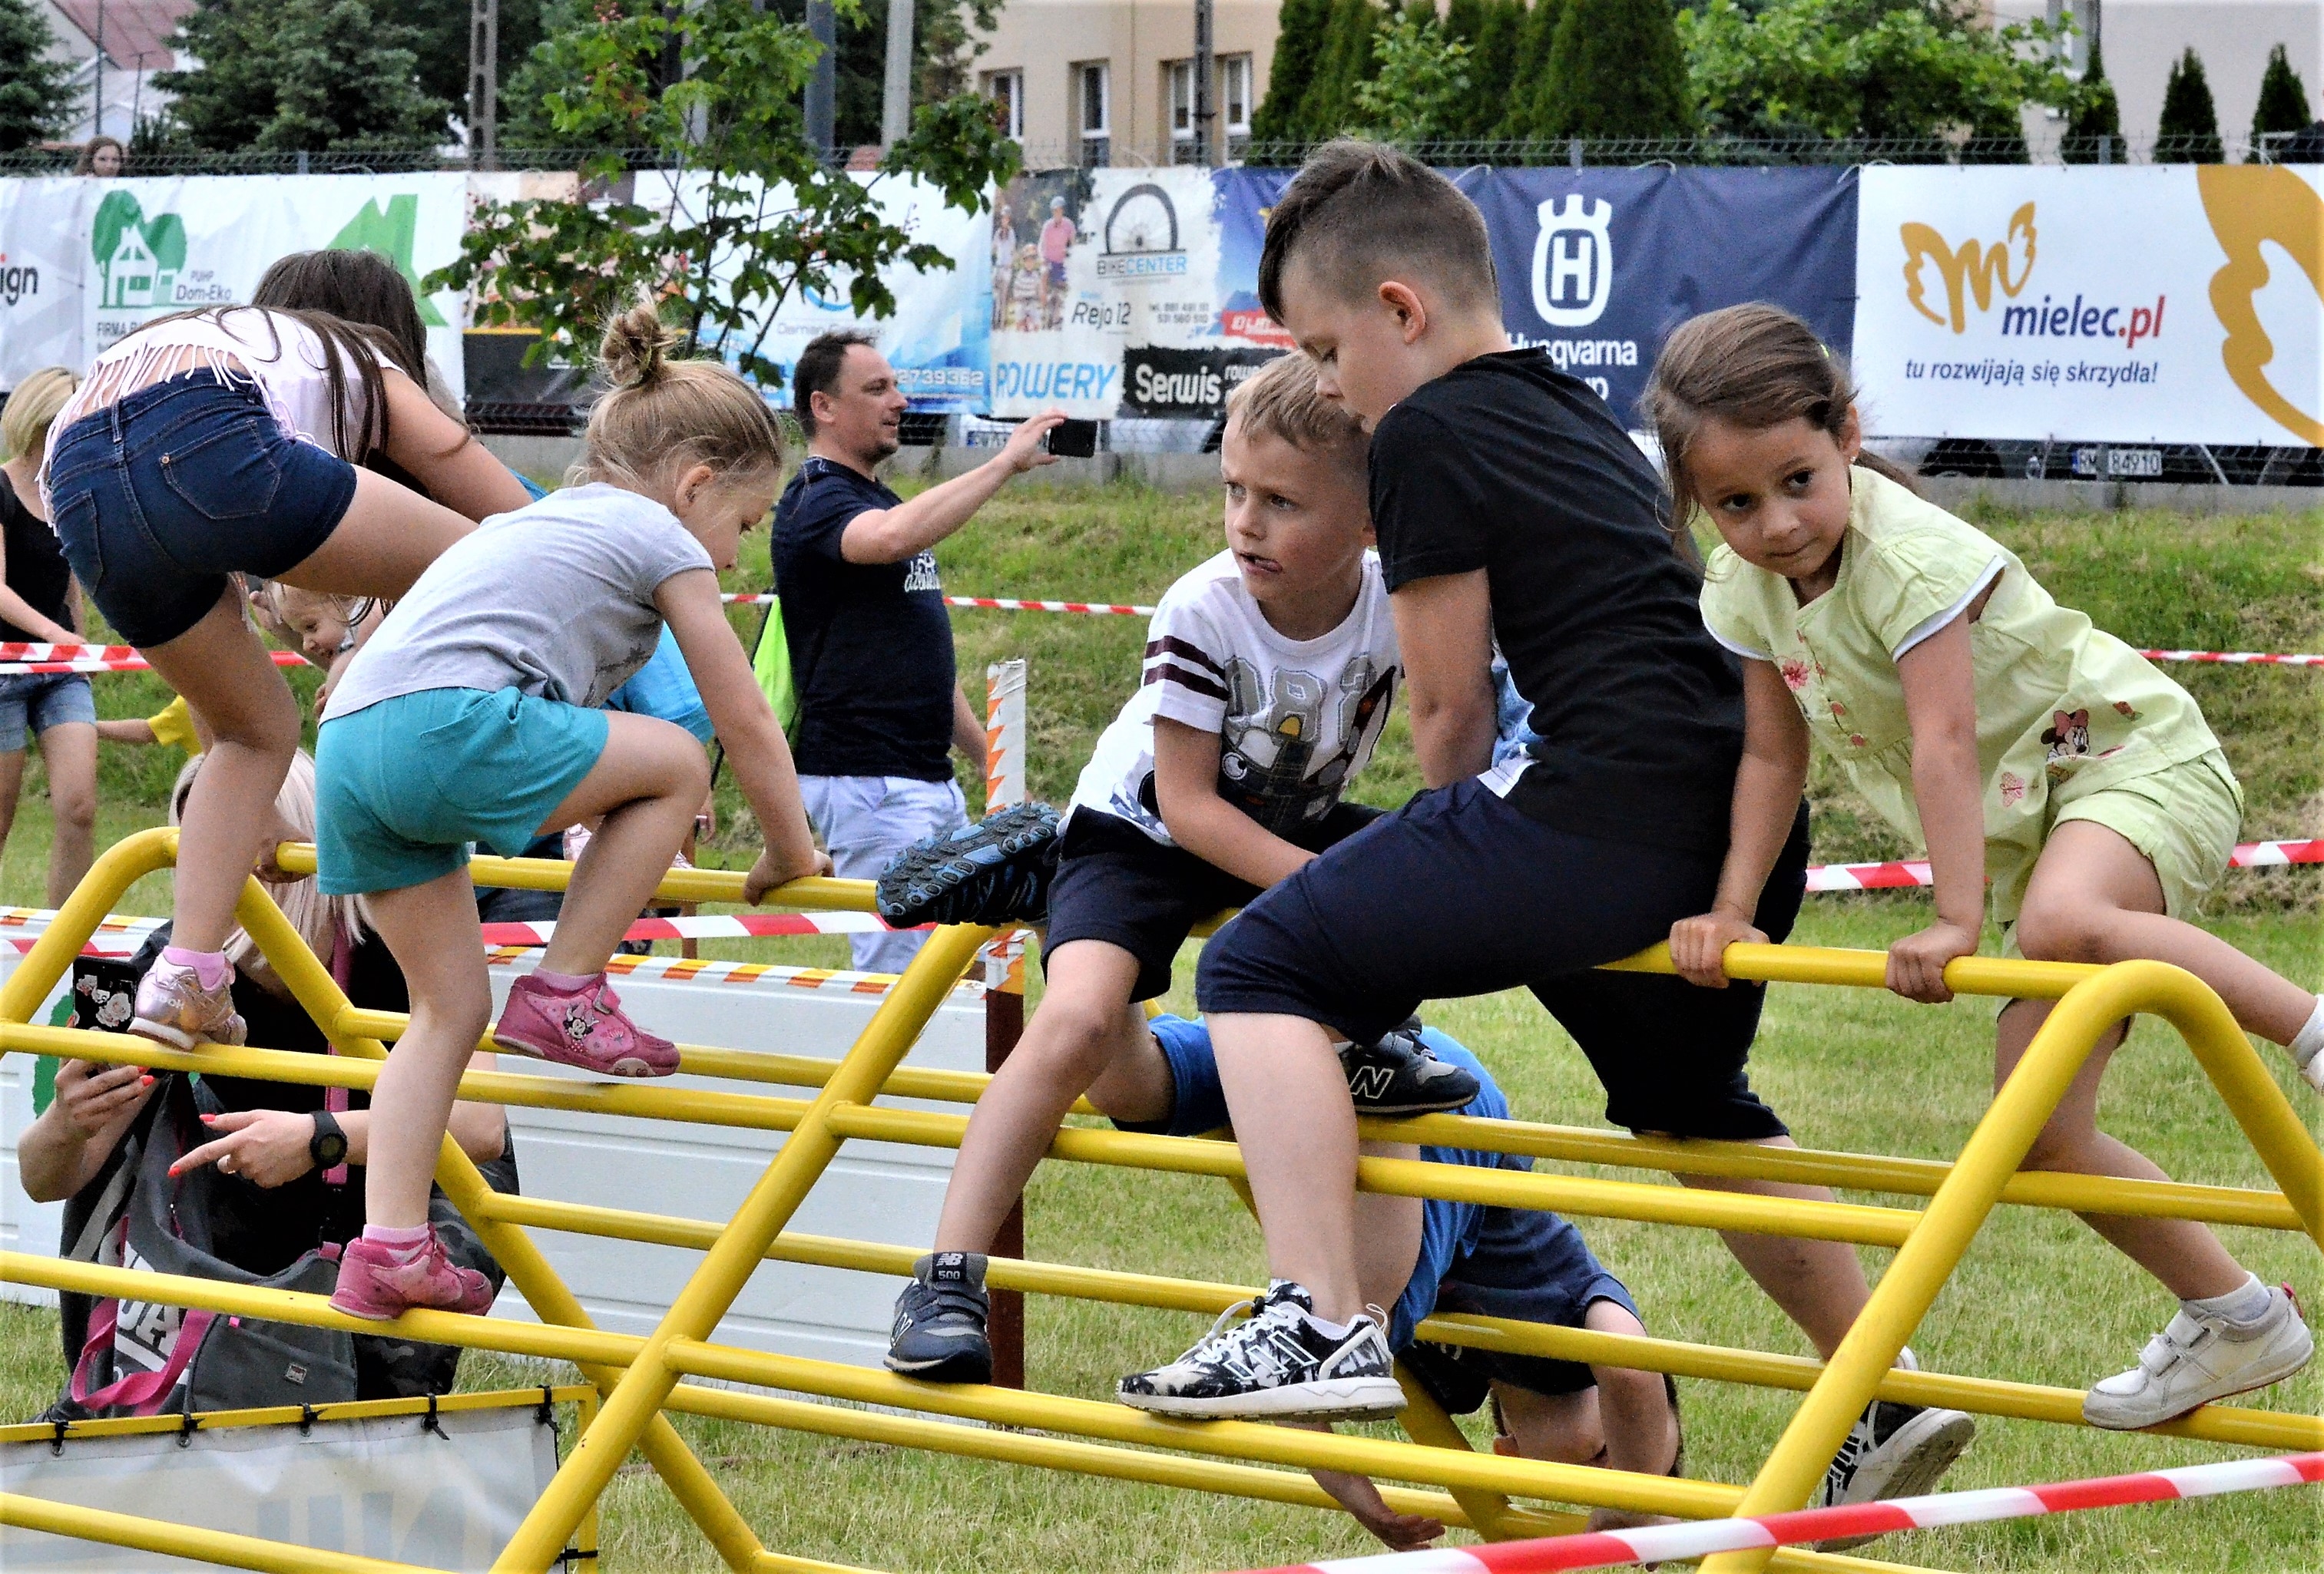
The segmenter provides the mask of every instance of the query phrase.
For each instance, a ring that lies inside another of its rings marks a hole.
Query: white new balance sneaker
[[[2220,1398],[2268,1386],[2301,1370],[2313,1356],[2314,1340],[2287,1285],[2270,1287],[2267,1313],[2253,1322],[2239,1324],[2220,1317],[2194,1314],[2182,1307],[2162,1333],[2149,1339],[2135,1368],[2098,1383],[2086,1395],[2082,1414],[2092,1426],[2112,1430],[2135,1430],[2159,1424]]]
[[[1829,1467],[1821,1489],[1810,1506],[1823,1508],[1923,1494],[1932,1490],[1975,1437],[1975,1424],[1969,1414],[1958,1411],[1876,1400],[1866,1407]],[[1819,1551],[1835,1551],[1877,1539],[1874,1534],[1828,1539],[1816,1544]],[[1914,1355],[1907,1349],[1900,1352],[1896,1365],[1904,1370],[1919,1370]]]

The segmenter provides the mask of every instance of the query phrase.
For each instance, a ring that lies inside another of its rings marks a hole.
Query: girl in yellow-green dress
[[[2309,1082],[2324,1091],[2324,1001],[2183,918],[2224,872],[2240,825],[2241,791],[2193,699],[2122,642],[2053,601],[2007,548],[1916,495],[1902,476],[1865,455],[1847,373],[1797,318],[1754,304],[1696,318],[1668,341],[1647,393],[1682,529],[1700,509],[1724,539],[1705,567],[1705,624],[1745,665],[1746,746],[1734,792],[1731,836],[1713,911],[1674,925],[1670,943],[1680,971],[1695,983],[1720,988],[1726,944],[1763,940],[1749,917],[1792,823],[1816,737],[1891,824],[1927,846],[1937,920],[1889,949],[1887,986],[1913,1000],[1946,1001],[1945,964],[1978,949],[1987,887],[2012,954],[2097,963],[2147,957],[2186,968],[2215,990],[2244,1028],[2289,1049]],[[2085,1215],[2088,1222],[2181,1297],[2181,1308],[2130,1371],[2098,1383],[2085,1397],[2085,1419],[2103,1428],[2144,1428],[2218,1398],[2276,1383],[2307,1363],[2314,1343],[2289,1293],[2246,1272],[2206,1226],[2187,1220]],[[2104,1038],[2033,1146],[2028,1168],[2165,1180],[2153,1162],[2096,1128],[2097,1088],[2126,1023]],[[2051,1003],[2016,999],[1999,1015],[1996,1085],[2015,1069]]]

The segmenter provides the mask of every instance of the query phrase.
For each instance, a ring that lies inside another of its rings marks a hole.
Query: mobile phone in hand
[[[1054,456],[1064,457],[1093,457],[1097,450],[1098,424],[1095,420],[1066,419],[1050,429],[1046,437],[1047,451]]]

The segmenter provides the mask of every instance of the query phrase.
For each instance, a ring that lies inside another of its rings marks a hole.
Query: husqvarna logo
[[[1536,312],[1545,323],[1560,327],[1583,327],[1597,321],[1609,303],[1613,268],[1609,227],[1613,209],[1604,198],[1587,201],[1578,193],[1540,203],[1537,213],[1540,226],[1533,255],[1532,292]]]

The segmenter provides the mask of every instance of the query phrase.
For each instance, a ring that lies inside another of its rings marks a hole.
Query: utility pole
[[[835,22],[833,0],[807,0],[806,15],[809,33],[821,48],[806,91],[805,114],[808,141],[827,160],[835,153]]]
[[[1216,147],[1213,79],[1215,73],[1214,23],[1214,0],[1194,0],[1194,57],[1193,66],[1193,113],[1196,164],[1213,167],[1219,162]]]
[[[496,134],[497,102],[497,15],[499,0],[472,0],[470,46],[468,113],[471,163],[478,170],[497,170]]]
[[[888,0],[887,36],[881,124],[882,148],[891,147],[909,134],[912,103],[915,16],[914,0]]]

